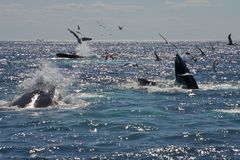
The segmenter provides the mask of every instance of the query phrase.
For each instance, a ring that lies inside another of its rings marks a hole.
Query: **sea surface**
[[[213,50],[208,41],[179,41],[173,42],[177,47],[158,41],[95,41],[84,43],[79,46],[76,42],[30,41],[0,41],[0,160],[17,159],[56,159],[60,160],[97,159],[121,160],[132,159],[161,159],[172,160],[179,159],[184,160],[205,159],[240,159],[240,45],[230,46],[224,41],[212,41]],[[30,106],[26,108],[9,107],[12,101],[24,93],[34,88],[37,82],[50,83],[56,86],[56,93],[62,97],[56,104],[47,108],[35,108]],[[174,71],[174,60],[177,53],[182,56],[201,89],[193,90],[182,89],[174,85],[175,78]],[[87,57],[82,59],[71,59],[57,58],[56,53],[76,53]],[[140,86],[137,81],[138,78],[144,78],[157,82],[157,86]],[[104,60],[107,53],[113,54],[114,60]],[[155,61],[154,50],[161,57],[161,61]],[[196,45],[203,50],[206,56],[202,56]],[[193,60],[190,55],[184,53],[189,51],[198,61]],[[215,68],[212,66],[215,60]]]

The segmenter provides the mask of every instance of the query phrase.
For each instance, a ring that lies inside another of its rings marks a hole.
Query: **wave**
[[[236,90],[240,89],[240,81],[232,82],[231,80],[230,82],[218,83],[203,84],[199,84],[199,88],[201,88],[201,90],[224,90],[229,89]]]
[[[224,113],[235,114],[240,114],[240,108],[236,108],[232,109],[216,109],[213,111],[218,112]]]

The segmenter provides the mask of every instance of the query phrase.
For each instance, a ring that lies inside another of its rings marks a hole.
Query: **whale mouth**
[[[39,97],[41,95],[37,93],[38,94],[36,94],[31,98],[31,102],[26,105],[26,108],[34,108],[35,104],[35,103]]]

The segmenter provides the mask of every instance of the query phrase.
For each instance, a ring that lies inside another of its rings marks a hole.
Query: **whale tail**
[[[176,54],[175,63],[175,84],[180,85],[178,86],[182,86],[182,88],[191,89],[199,89],[199,88],[194,78],[190,73],[190,72],[185,63],[182,59],[178,54]]]

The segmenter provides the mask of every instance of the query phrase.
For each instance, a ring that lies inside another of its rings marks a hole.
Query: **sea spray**
[[[57,68],[52,64],[41,62],[38,70],[37,70],[30,75],[30,78],[25,79],[22,83],[18,85],[19,88],[25,92],[28,92],[37,89],[39,86],[39,84],[50,84],[55,86],[57,91],[61,92],[61,94],[70,83],[71,85],[71,79],[67,78],[66,78],[59,72],[58,68]]]
[[[83,43],[78,45],[76,48],[76,54],[80,56],[83,56],[88,57],[90,55],[90,51],[91,51],[89,46],[88,45],[88,44],[83,42]]]

